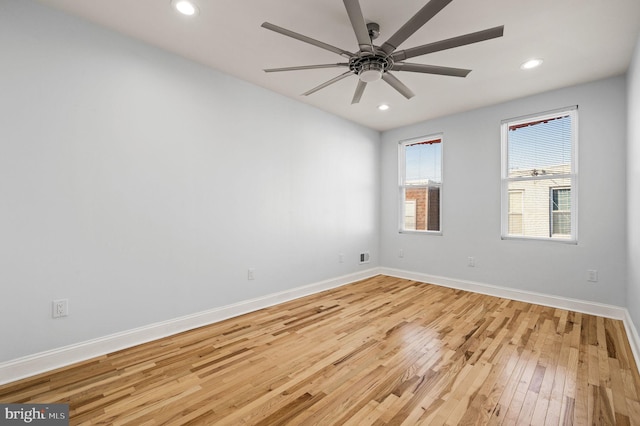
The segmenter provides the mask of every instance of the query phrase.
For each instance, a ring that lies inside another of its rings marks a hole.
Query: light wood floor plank
[[[317,425],[438,425],[472,424],[477,425],[590,425],[595,424],[640,425],[640,377],[621,321],[614,320],[384,276],[376,277],[107,355],[0,387],[0,403],[68,403],[72,425]]]

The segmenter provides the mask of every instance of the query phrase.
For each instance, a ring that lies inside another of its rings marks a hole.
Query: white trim
[[[423,282],[456,289],[519,301],[563,309],[620,320],[625,318],[625,308],[616,306],[546,294],[509,288],[471,281],[461,280],[390,268],[380,267],[380,274]]]
[[[113,334],[0,363],[0,385],[18,380],[120,350],[234,317],[295,299],[324,291],[378,275],[378,268],[371,268],[366,270],[256,298],[169,320]]]
[[[630,346],[634,356],[636,364],[636,368],[640,370],[640,336],[637,329],[634,324],[630,316],[628,309],[624,309],[625,313],[625,316],[623,321],[625,326],[626,331]]]
[[[507,236],[501,236],[501,240],[507,241],[511,240],[528,241],[548,242],[566,244],[577,245],[579,241],[568,238],[550,237],[528,237],[521,235],[511,235]]]

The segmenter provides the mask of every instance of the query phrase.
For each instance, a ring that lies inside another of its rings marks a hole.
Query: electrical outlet
[[[403,249],[399,249],[399,252],[398,257],[400,258],[404,258],[404,251]]]
[[[598,271],[596,270],[587,270],[587,281],[592,282],[598,282]]]
[[[68,299],[57,299],[59,300],[54,300],[52,303],[52,317],[54,318],[58,318],[68,316]]]
[[[467,266],[470,267],[474,267],[476,266],[476,262],[474,257],[468,257]]]
[[[255,278],[255,268],[249,268],[247,274],[247,279],[250,280],[254,280]]]
[[[344,263],[344,253],[339,253],[338,257],[339,263]]]
[[[368,251],[360,253],[359,259],[359,263],[362,264],[369,263],[370,261],[370,253]]]

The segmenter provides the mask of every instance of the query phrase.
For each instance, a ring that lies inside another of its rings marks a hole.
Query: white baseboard
[[[363,271],[276,293],[253,299],[145,326],[71,345],[47,351],[0,363],[0,385],[107,354],[116,351],[210,324],[309,295],[341,286],[380,274],[378,268],[372,268]]]
[[[380,274],[423,282],[483,294],[616,319],[623,321],[637,366],[640,368],[640,337],[627,309],[621,307],[503,287],[463,280],[459,280],[390,268],[377,267],[363,271],[269,295],[134,329],[28,356],[0,364],[0,384],[7,383],[140,344],[220,321],[281,303],[341,286]]]
[[[623,321],[629,342],[638,368],[640,369],[640,338],[627,309],[622,307],[594,302],[551,295],[475,282],[455,279],[390,268],[381,267],[379,270],[380,274],[422,282],[433,284],[445,287],[457,289],[530,303],[610,318]]]
[[[625,319],[625,309],[621,307],[593,302],[545,294],[475,282],[455,279],[389,268],[380,268],[380,273],[386,275],[439,285],[440,286],[458,289],[483,294],[556,308],[564,309],[621,320]]]
[[[625,308],[625,314],[624,323],[630,345],[636,362],[636,366],[640,371],[640,336],[636,327],[635,326],[633,321],[630,316],[629,311]]]

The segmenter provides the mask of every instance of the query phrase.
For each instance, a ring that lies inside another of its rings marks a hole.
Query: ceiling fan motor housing
[[[390,57],[386,57],[385,55],[376,53],[372,54],[361,52],[361,55],[352,58],[349,63],[349,68],[358,76],[361,81],[368,83],[374,81],[379,80],[385,72],[393,66],[393,61]]]

